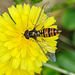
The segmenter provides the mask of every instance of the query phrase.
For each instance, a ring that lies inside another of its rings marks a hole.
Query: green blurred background
[[[49,67],[49,68],[46,66],[41,67],[43,68],[43,69],[40,75],[65,75],[65,73],[61,72],[60,73],[60,68],[65,70],[68,72],[72,72],[73,74],[66,73],[68,74],[66,75],[75,75],[75,0],[0,0],[0,14],[1,14],[6,11],[7,12],[8,12],[7,9],[9,7],[12,5],[16,5],[22,3],[20,4],[27,3],[31,5],[35,5],[34,4],[37,6],[40,6],[44,4],[45,2],[49,1],[51,4],[51,16],[54,16],[56,20],[56,23],[54,24],[58,25],[58,27],[61,31],[62,29],[62,33],[60,34],[58,42],[57,47],[58,48],[56,52],[56,57],[57,61],[53,63],[49,61],[46,63],[52,65],[52,66],[57,67],[59,68],[59,71],[52,69],[52,67]],[[36,75],[38,75],[37,73]]]

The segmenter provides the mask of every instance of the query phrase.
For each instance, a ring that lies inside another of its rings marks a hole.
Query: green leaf
[[[43,75],[60,75],[60,73],[54,70],[47,67],[43,67],[42,74]]]
[[[41,2],[43,0],[31,0],[31,1],[33,4]]]
[[[57,58],[57,63],[61,68],[65,69],[70,72],[74,72],[75,74],[75,52],[69,51],[65,51],[67,52],[60,53]]]
[[[75,0],[70,0],[70,2],[75,3]]]
[[[16,1],[16,5],[19,4],[25,0],[14,0],[15,3]]]
[[[75,47],[75,32],[74,30],[73,37],[73,44]]]
[[[74,30],[75,28],[75,8],[70,8],[68,9],[64,12],[64,13],[62,17],[62,23],[65,29],[66,28],[68,30]]]

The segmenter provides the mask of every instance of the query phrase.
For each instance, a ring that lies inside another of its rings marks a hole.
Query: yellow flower
[[[10,62],[8,62],[5,64],[0,63],[0,75],[34,75],[34,72],[25,70],[21,70],[21,68],[19,67],[16,69],[12,69],[11,65],[10,67]]]
[[[0,61],[4,66],[8,65],[7,66],[6,68],[11,70],[12,70],[13,74],[12,75],[17,71],[19,71],[18,74],[21,70],[24,71],[22,70],[30,71],[38,73],[41,71],[42,62],[46,63],[47,59],[48,60],[36,42],[35,39],[31,38],[30,39],[26,39],[24,35],[22,34],[24,34],[26,30],[33,30],[34,28],[34,26],[38,18],[39,14],[41,10],[40,6],[39,8],[35,6],[33,6],[30,8],[29,4],[24,4],[22,8],[22,5],[17,5],[15,8],[13,5],[9,8],[8,9],[10,16],[5,12],[5,13],[1,15],[3,16],[0,16]],[[53,18],[55,17],[49,17],[45,24],[39,22],[41,21],[40,18],[37,24],[41,24],[41,26],[38,26],[37,29],[38,30],[43,27],[44,24],[44,28],[57,28],[57,26],[56,25],[50,26],[56,22],[57,21]],[[55,40],[59,39],[58,38],[58,35],[55,36],[47,38],[42,37],[50,44],[50,46],[53,48],[54,52],[57,48],[55,47],[57,42]],[[42,14],[45,15],[41,18],[46,18],[47,16],[43,11]],[[36,38],[41,40],[41,37]],[[11,65],[11,69],[9,68],[8,67],[8,66],[10,67]],[[48,51],[51,52],[51,51],[52,50]],[[10,75],[12,74],[7,74]],[[9,65],[8,63],[9,61]],[[0,65],[1,67],[1,63]],[[15,75],[17,75],[16,73]],[[25,75],[24,73],[23,75]]]

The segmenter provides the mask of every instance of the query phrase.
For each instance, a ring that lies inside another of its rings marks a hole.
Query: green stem
[[[66,37],[61,34],[60,35],[59,39],[65,43],[71,46],[72,46],[72,41]]]
[[[69,72],[65,70],[58,67],[56,67],[52,65],[46,63],[42,63],[44,64],[42,65],[53,69],[61,73],[71,75],[75,75],[75,73]]]

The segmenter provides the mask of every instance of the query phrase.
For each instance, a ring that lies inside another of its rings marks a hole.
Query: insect
[[[39,17],[44,15],[40,14],[43,12],[43,9],[47,15],[50,15],[50,12],[48,12],[50,9],[50,4],[51,3],[47,2],[42,6],[41,12],[40,10],[39,16],[37,20],[35,26],[34,24],[34,29],[30,31],[28,30],[25,31],[24,35],[26,39],[33,38],[34,38],[37,43],[41,49],[43,53],[44,53],[46,57],[50,59],[50,61],[55,62],[56,60],[55,53],[51,46],[42,38],[42,41],[37,40],[37,37],[46,37],[44,38],[49,37],[55,36],[61,32],[60,30],[53,28],[44,28],[44,25],[40,30],[36,30],[37,27],[41,25],[39,24],[37,24],[39,20],[40,19],[41,19],[41,23],[45,23],[47,20],[49,16],[44,19],[41,17]],[[51,50],[51,53],[49,52],[46,53],[44,52],[49,50]]]

